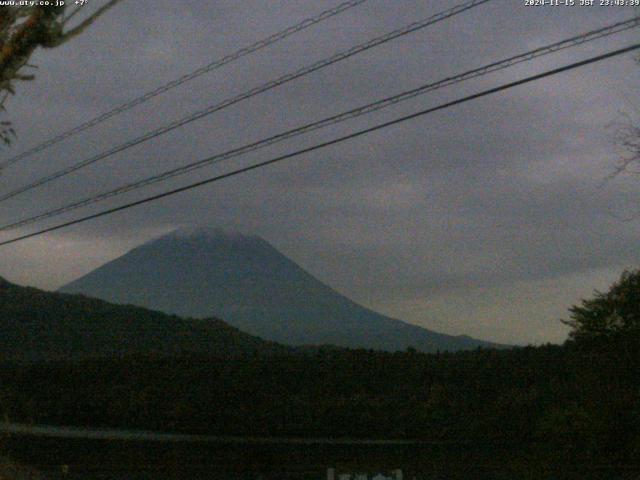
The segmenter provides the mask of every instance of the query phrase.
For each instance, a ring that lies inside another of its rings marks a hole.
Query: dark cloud
[[[440,330],[514,342],[561,341],[567,331],[556,321],[571,303],[610,282],[623,268],[638,265],[639,222],[621,222],[613,214],[633,211],[638,199],[636,179],[601,185],[616,158],[611,132],[604,128],[628,109],[638,86],[638,67],[630,55],[469,103],[291,161],[0,250],[4,275],[19,282],[54,288],[146,240],[182,224],[203,223],[232,227],[264,236],[314,274],[346,294],[385,313]],[[176,166],[432,81],[634,15],[633,9],[586,7],[523,7],[523,1],[497,1],[299,80],[111,158],[81,172],[0,205],[0,217],[4,223]],[[337,3],[324,1],[216,2],[158,0],[153,3],[126,1],[82,37],[58,50],[39,52],[34,60],[39,66],[37,81],[19,86],[18,95],[9,102],[9,113],[19,132],[18,141],[6,155],[13,154],[225,54]],[[216,72],[206,75],[4,171],[0,181],[3,190],[11,189],[173,120],[367,39],[454,5],[452,1],[373,1]],[[437,92],[375,114],[296,139],[224,165],[212,166],[168,183],[171,187],[311,144],[549,68],[632,43],[638,34],[632,31]],[[143,195],[137,192],[61,218],[67,219]],[[144,193],[163,191],[164,185],[148,188]]]

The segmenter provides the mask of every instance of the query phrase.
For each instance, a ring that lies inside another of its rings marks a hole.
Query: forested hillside
[[[0,370],[4,409],[13,421],[93,427],[105,427],[247,436],[415,439],[442,444],[463,444],[515,450],[543,461],[626,465],[640,462],[640,272],[627,273],[606,293],[600,293],[570,310],[571,339],[565,344],[502,350],[489,349],[452,353],[424,354],[412,350],[396,353],[368,350],[347,350],[330,347],[301,350],[253,348],[240,354],[160,352],[155,349],[147,353],[89,359],[49,361],[27,364],[4,361]],[[37,291],[31,294],[31,311],[44,312],[45,307],[73,312],[82,304],[92,322],[98,321],[91,309],[113,309],[117,312],[139,312],[157,318],[149,311],[109,306],[97,301],[70,296],[46,296],[49,303],[39,304]],[[246,340],[245,336],[226,326],[216,324],[230,341]],[[26,296],[7,297],[27,303]]]
[[[533,347],[505,351],[483,350],[450,354],[389,353],[360,350],[321,350],[309,355],[258,356],[230,359],[202,356],[187,356],[161,359],[137,356],[117,360],[16,366],[4,365],[0,372],[5,401],[13,420],[84,426],[102,426],[218,434],[315,437],[414,438],[430,441],[524,447],[577,458],[608,457],[620,460],[634,458],[640,462],[639,359],[640,338],[604,344]]]
[[[24,361],[66,359],[76,360],[93,357],[116,357],[127,354],[153,354],[163,356],[180,354],[186,352],[197,352],[223,356],[247,353],[262,349],[272,352],[283,352],[286,348],[244,333],[218,319],[185,319],[132,306],[113,305],[103,301],[78,295],[59,294],[15,285],[0,278],[0,358],[7,360],[20,360]]]

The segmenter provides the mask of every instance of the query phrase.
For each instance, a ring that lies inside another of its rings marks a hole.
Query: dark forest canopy
[[[34,288],[20,287],[0,278],[0,359],[22,361],[67,359],[72,360],[100,357],[117,357],[128,354],[148,354],[172,356],[185,352],[202,353],[219,356],[231,356],[259,350],[263,352],[283,352],[288,348],[245,333],[216,318],[198,319],[181,318],[133,306],[113,304],[85,296],[53,293]]]
[[[307,354],[261,355],[228,358],[200,355],[165,357],[142,355],[122,358],[24,365],[4,364],[0,376],[4,392],[3,403],[13,421],[52,424],[256,436],[344,437],[361,438],[407,438],[441,442],[515,446],[587,459],[609,457],[625,461],[640,461],[640,357],[627,357],[627,345],[610,344],[605,347],[551,346],[436,354],[409,352],[388,353],[364,350],[319,349]],[[640,348],[640,338],[633,345]]]
[[[230,435],[418,439],[431,442],[466,443],[516,448],[549,460],[615,463],[640,463],[640,338],[637,327],[638,271],[624,274],[610,291],[571,309],[574,333],[567,344],[497,350],[489,349],[452,353],[385,352],[324,347],[304,351],[289,349],[277,351],[254,348],[238,354],[176,352],[164,355],[154,352],[81,360],[65,359],[27,364],[5,361],[0,369],[0,383],[3,389],[2,405],[13,421],[93,427],[106,427]],[[612,323],[608,320],[613,313],[626,321]],[[86,306],[105,304],[86,298]],[[591,312],[601,314],[601,326]],[[14,288],[6,282],[1,288]]]

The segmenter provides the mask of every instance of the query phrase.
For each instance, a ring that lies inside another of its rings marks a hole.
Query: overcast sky
[[[292,160],[81,225],[0,248],[0,275],[18,283],[52,290],[146,241],[185,224],[220,226],[260,235],[325,283],[372,309],[441,332],[519,344],[563,341],[568,331],[559,321],[574,302],[610,285],[622,271],[640,265],[640,220],[622,221],[640,210],[640,177],[627,176],[603,183],[621,154],[615,143],[615,124],[636,113],[640,67],[626,55],[446,110]],[[313,120],[635,15],[634,9],[617,7],[526,7],[523,0],[495,0],[463,14],[310,75],[132,149],[68,177],[0,204],[0,219],[3,224],[136,179],[242,145]],[[19,84],[17,93],[6,106],[19,136],[5,158],[215,59],[339,3],[339,0],[271,0],[215,1],[126,0],[98,21],[87,33],[59,49],[38,52],[30,62],[38,65],[36,81]],[[185,85],[11,167],[0,176],[0,191],[10,190],[168,122],[373,37],[456,5],[458,1],[422,0],[370,0],[363,5]],[[260,152],[20,230],[0,234],[3,239],[232,169],[550,68],[637,42],[638,29],[432,93],[380,112],[266,149]]]

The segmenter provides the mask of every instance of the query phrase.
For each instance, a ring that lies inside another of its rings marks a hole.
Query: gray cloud
[[[640,222],[622,222],[612,215],[634,211],[639,196],[636,178],[600,185],[616,158],[611,132],[604,128],[626,110],[638,87],[638,67],[629,55],[472,102],[329,149],[126,212],[0,249],[1,274],[22,283],[54,288],[143,242],[184,223],[211,223],[260,234],[320,278],[355,299],[388,314],[435,329],[518,343],[561,341],[567,331],[556,321],[571,303],[610,283],[622,269],[637,266]],[[0,218],[4,223],[197,159],[450,75],[634,15],[633,9],[524,7],[522,1],[500,0],[317,73],[123,153],[41,189],[0,204]],[[55,51],[39,52],[34,60],[40,67],[36,81],[20,86],[8,109],[20,135],[8,156],[214,59],[337,3],[328,1],[158,2],[123,2],[80,39]],[[454,5],[449,1],[374,1],[219,71],[209,74],[6,170],[0,178],[0,189],[11,189],[179,117],[367,39]],[[279,145],[224,166],[211,167],[167,184],[173,186],[308,145],[400,115],[634,42],[638,32],[630,32],[434,93],[388,110]],[[123,200],[114,198],[101,206],[117,205]],[[155,186],[144,193],[160,191],[168,186]],[[143,192],[122,197],[139,198]]]

